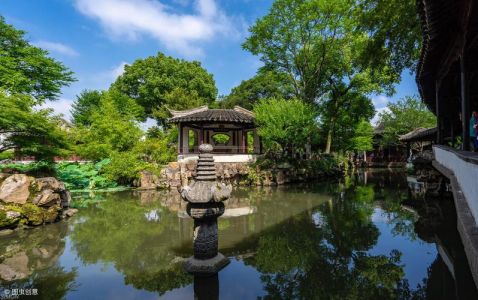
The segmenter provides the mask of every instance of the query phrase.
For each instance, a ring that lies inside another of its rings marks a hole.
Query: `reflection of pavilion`
[[[251,161],[251,155],[262,153],[261,143],[256,131],[256,127],[254,123],[254,116],[252,112],[238,106],[233,109],[210,109],[206,106],[183,111],[176,111],[170,110],[172,117],[168,122],[177,124],[179,133],[178,138],[178,150],[179,160],[190,157],[194,157],[199,153],[198,146],[205,143],[213,145],[214,149],[214,157],[216,162],[234,162]],[[221,135],[221,139],[215,138]]]

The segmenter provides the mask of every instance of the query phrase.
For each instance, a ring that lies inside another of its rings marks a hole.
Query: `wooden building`
[[[262,150],[260,139],[257,133],[255,122],[254,114],[250,111],[238,106],[233,109],[210,109],[206,106],[202,106],[197,108],[181,111],[170,110],[172,116],[168,121],[177,125],[179,134],[178,137],[178,160],[199,154],[198,149],[200,144],[207,143],[214,146],[214,154],[221,160],[238,161],[246,161],[250,160],[250,155],[260,154]]]
[[[461,237],[472,275],[478,287],[478,238],[476,230],[478,223],[478,154],[470,152],[470,124],[471,112],[478,109],[478,0],[418,0],[418,12],[422,21],[423,44],[421,55],[418,65],[416,79],[422,99],[426,104],[437,116],[437,126],[436,143],[433,147],[434,159],[432,163],[435,168],[450,180],[450,184],[455,204],[457,219],[456,226]],[[449,142],[461,142],[461,151],[448,146]]]
[[[418,10],[422,23],[423,45],[417,70],[416,79],[422,99],[430,109],[437,117],[437,145],[455,141],[459,135],[462,140],[462,150],[470,150],[469,123],[472,111],[478,109],[478,1],[472,0],[417,0]]]

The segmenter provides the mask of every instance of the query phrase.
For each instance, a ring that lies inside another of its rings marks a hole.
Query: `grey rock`
[[[24,204],[26,203],[28,198],[30,195],[29,187],[31,182],[31,178],[26,175],[22,174],[14,174],[5,179],[0,186],[0,200],[1,200],[7,203]]]

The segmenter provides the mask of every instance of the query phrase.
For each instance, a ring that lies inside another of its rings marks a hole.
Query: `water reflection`
[[[27,290],[31,293],[34,289],[40,292],[38,298],[43,299],[62,299],[68,292],[76,287],[75,280],[77,273],[76,269],[67,270],[62,266],[58,264],[58,260],[65,250],[65,243],[64,239],[68,231],[68,225],[64,222],[60,222],[49,226],[49,231],[45,232],[42,228],[36,228],[29,230],[17,231],[7,237],[0,237],[0,299],[4,294],[6,290]]]
[[[51,299],[68,298],[75,299],[94,298],[103,299],[128,298],[155,298],[159,296],[171,299],[247,299],[251,298],[278,299],[475,299],[477,295],[454,224],[452,202],[429,203],[422,200],[410,200],[404,173],[378,172],[364,172],[335,183],[274,188],[238,188],[226,203],[227,210],[224,218],[219,219],[220,251],[231,258],[231,264],[213,278],[195,278],[182,271],[182,261],[191,254],[192,221],[185,213],[185,204],[177,193],[158,191],[128,192],[94,195],[95,203],[88,194],[85,207],[68,223],[61,223],[0,238],[0,274],[3,288],[14,286],[40,286]],[[19,276],[15,278],[7,278],[3,270],[14,265]]]

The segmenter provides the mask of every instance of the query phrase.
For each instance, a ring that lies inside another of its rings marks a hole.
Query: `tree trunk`
[[[331,150],[332,138],[333,131],[332,127],[332,123],[329,129],[327,134],[327,138],[325,152],[327,154],[329,154]]]
[[[332,116],[330,120],[330,124],[329,129],[327,134],[327,138],[325,152],[326,154],[330,154],[331,150],[331,146],[333,138],[333,134],[335,129],[335,125],[338,112],[338,97],[334,97],[333,109],[334,110]]]

